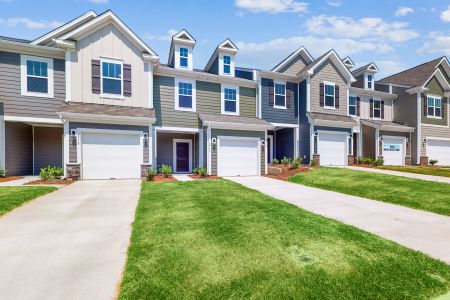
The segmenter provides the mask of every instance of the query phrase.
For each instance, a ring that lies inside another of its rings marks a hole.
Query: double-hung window
[[[367,89],[372,90],[373,88],[373,75],[371,74],[367,74]]]
[[[227,75],[230,75],[231,73],[231,57],[226,55],[224,55],[223,58],[223,73]]]
[[[196,102],[195,95],[196,97],[195,85],[195,81],[186,79],[175,79],[175,109],[179,110],[190,111],[196,111]]]
[[[427,116],[430,117],[437,118],[441,118],[442,116],[442,99],[438,97],[428,96],[427,97]]]
[[[53,60],[46,58],[21,55],[21,94],[23,95],[43,97],[53,97]]]
[[[377,118],[380,119],[381,117],[381,101],[379,100],[373,100],[373,118]]]
[[[122,89],[123,81],[122,83],[123,63],[119,62],[107,60],[102,60],[102,94],[117,95],[121,96],[123,88]]]
[[[180,67],[184,67],[187,68],[189,64],[188,61],[189,52],[188,48],[180,47],[179,50],[179,63]]]
[[[286,84],[282,83],[275,83],[274,86],[275,93],[274,94],[274,107],[277,108],[286,108]]]
[[[355,96],[350,96],[349,99],[349,115],[356,116],[357,114],[357,97]]]
[[[222,113],[224,114],[228,114],[239,115],[239,91],[238,87],[228,86],[222,86]]]
[[[334,84],[326,83],[324,85],[324,107],[327,108],[335,108],[335,86]]]

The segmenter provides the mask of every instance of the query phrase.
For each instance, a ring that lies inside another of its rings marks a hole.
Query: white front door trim
[[[273,146],[273,140],[274,136],[272,135],[267,135],[267,141],[269,142],[270,148],[270,155],[268,161],[268,163],[272,163],[273,161],[274,154],[273,151],[274,147]]]
[[[192,139],[173,139],[173,171],[174,173],[178,173],[178,171],[176,167],[177,156],[176,151],[176,147],[177,143],[188,143],[189,145],[189,169],[188,173],[191,173],[193,169],[192,168],[192,155],[193,157],[192,148]]]

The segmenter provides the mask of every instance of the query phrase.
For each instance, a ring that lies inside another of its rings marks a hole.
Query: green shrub
[[[436,165],[438,162],[438,160],[435,160],[433,159],[429,161],[429,164],[432,166]]]
[[[169,165],[163,164],[162,164],[159,170],[159,174],[160,173],[166,178],[171,176],[173,172],[171,167]]]
[[[291,159],[285,156],[281,161],[281,165],[282,164],[286,166],[290,164],[291,160]]]
[[[312,165],[310,166],[317,166],[318,164],[318,162],[317,161],[313,159],[313,161],[312,159],[310,164]]]
[[[300,161],[296,159],[292,161],[291,164],[290,163],[292,169],[298,169],[300,165]]]
[[[54,166],[48,166],[44,168],[42,168],[40,169],[40,173],[39,175],[41,179],[46,180],[57,179],[61,178],[64,172],[65,171],[61,168]]]
[[[378,160],[374,160],[373,163],[374,166],[382,166],[384,164],[384,160],[382,159],[376,159]]]
[[[7,171],[4,169],[0,168],[0,178],[2,178],[6,177]]]
[[[302,163],[302,158],[300,156],[296,157],[293,161],[299,162],[297,163],[300,164]]]
[[[358,164],[362,164],[364,160],[364,157],[362,156],[358,156],[356,162]]]
[[[273,164],[279,164],[280,163],[278,159],[277,158],[273,158],[272,163]]]
[[[197,170],[196,174],[202,177],[206,177],[208,176],[206,168],[197,168]]]
[[[156,176],[157,172],[155,169],[151,168],[149,168],[148,170],[147,168],[146,176],[146,180],[149,181],[153,181],[154,177]]]

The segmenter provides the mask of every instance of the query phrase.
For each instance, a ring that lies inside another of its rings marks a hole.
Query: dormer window
[[[188,48],[180,47],[179,54],[179,63],[180,67],[185,67],[186,69],[189,65],[189,50]]]
[[[227,75],[230,75],[231,73],[231,57],[227,55],[224,55],[223,58],[223,73]]]
[[[374,78],[373,74],[366,74],[366,89],[371,90],[375,89],[374,88]]]

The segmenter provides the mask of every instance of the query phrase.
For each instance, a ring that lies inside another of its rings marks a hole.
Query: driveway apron
[[[116,294],[125,262],[131,232],[131,228],[140,191],[140,180],[114,180],[109,181],[83,181],[75,183],[23,205],[0,218],[0,299],[112,299]]]

